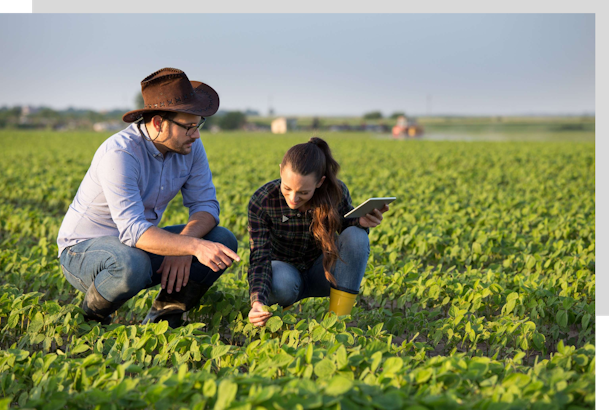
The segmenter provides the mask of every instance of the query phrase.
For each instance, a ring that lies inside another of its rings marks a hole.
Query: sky
[[[271,107],[279,115],[357,115],[378,110],[387,115],[400,110],[410,115],[461,115],[594,114],[595,108],[595,14],[210,14],[132,15],[110,14],[83,14],[7,15],[0,15],[0,106],[30,105],[64,109],[70,107],[100,110],[131,109],[143,78],[164,66],[183,69],[190,79],[206,82],[219,93],[222,110],[255,109],[265,116]]]

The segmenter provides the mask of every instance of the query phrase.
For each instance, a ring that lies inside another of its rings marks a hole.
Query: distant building
[[[296,121],[297,122],[296,118],[290,118],[280,117],[272,121],[271,126],[271,132],[275,134],[285,134],[288,130],[292,131],[297,129]]]
[[[272,121],[271,126],[271,132],[274,134],[285,134],[287,131],[287,120],[283,116]]]
[[[22,106],[19,121],[20,124],[29,124],[30,122],[29,116],[37,114],[41,109],[42,108],[30,106]]]
[[[40,108],[39,107],[27,106],[22,106],[21,109],[21,116],[24,117],[38,113],[40,110]]]

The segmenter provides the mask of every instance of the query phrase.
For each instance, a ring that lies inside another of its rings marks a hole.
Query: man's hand
[[[200,242],[196,248],[194,255],[203,265],[207,266],[215,272],[226,269],[231,265],[233,261],[240,261],[240,257],[234,251],[222,244],[210,241],[200,240]]]
[[[255,326],[264,326],[269,318],[272,316],[272,313],[264,311],[264,305],[259,302],[254,302],[250,311],[248,315],[249,321]]]
[[[162,273],[161,282],[161,286],[163,289],[167,289],[167,293],[171,294],[174,288],[174,283],[176,292],[180,291],[182,287],[187,285],[189,277],[192,260],[191,254],[186,256],[166,256],[156,273]]]
[[[384,207],[379,210],[377,208],[370,213],[364,216],[359,218],[359,222],[362,227],[369,228],[375,227],[379,225],[383,219],[382,214],[389,210],[389,206],[385,203]]]

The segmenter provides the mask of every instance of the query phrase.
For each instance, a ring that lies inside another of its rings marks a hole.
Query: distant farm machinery
[[[404,116],[399,116],[395,125],[392,130],[392,134],[394,139],[398,139],[413,138],[419,137],[423,135],[423,128],[413,119],[408,119]]]

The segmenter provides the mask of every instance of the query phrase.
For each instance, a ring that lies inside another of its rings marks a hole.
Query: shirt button
[[[296,215],[299,217],[301,217],[301,214],[299,213]]]
[[[165,188],[162,186],[161,189],[162,190]]]

